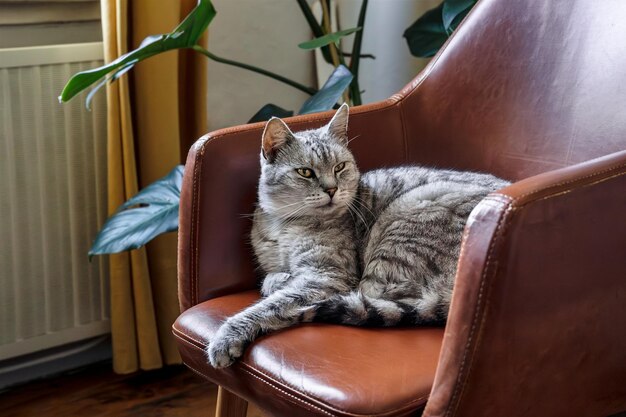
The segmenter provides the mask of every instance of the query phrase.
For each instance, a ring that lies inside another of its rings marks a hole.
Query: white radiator
[[[84,108],[84,94],[67,104],[59,104],[57,98],[65,82],[76,72],[102,65],[102,43],[77,44],[5,49],[0,49],[0,361],[110,332],[107,263],[98,256],[90,263],[86,254],[99,227],[106,218],[106,107],[104,91],[96,95],[91,113]]]

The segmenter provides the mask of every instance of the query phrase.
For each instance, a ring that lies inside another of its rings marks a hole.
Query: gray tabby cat
[[[328,125],[318,129],[294,133],[279,119],[273,118],[267,123],[262,137],[261,166],[262,170],[258,190],[259,204],[255,213],[251,235],[254,251],[265,277],[260,290],[264,298],[225,321],[210,342],[207,354],[214,367],[226,367],[242,355],[245,347],[259,335],[303,322],[315,321],[378,326],[443,324],[447,317],[464,224],[473,207],[490,192],[508,185],[506,181],[487,174],[415,167],[405,167],[376,170],[360,175],[353,156],[347,147],[348,106],[343,104]]]

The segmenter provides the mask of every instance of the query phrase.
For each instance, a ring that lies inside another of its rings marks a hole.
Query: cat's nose
[[[331,187],[333,188],[328,188],[324,189],[324,193],[325,192],[332,198],[337,190],[337,187]]]

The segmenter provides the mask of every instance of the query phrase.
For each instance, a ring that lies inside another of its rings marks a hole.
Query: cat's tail
[[[362,326],[380,327],[389,326],[444,325],[447,318],[447,310],[440,306],[426,306],[423,298],[396,300],[389,300],[370,297],[356,291],[347,294],[330,296],[332,297],[314,304],[303,312],[301,321],[308,322],[320,322]]]

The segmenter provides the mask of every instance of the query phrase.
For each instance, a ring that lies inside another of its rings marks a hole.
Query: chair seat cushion
[[[243,358],[228,368],[215,369],[209,364],[204,351],[211,338],[225,318],[234,314],[257,300],[260,296],[255,290],[217,298],[199,304],[182,313],[173,327],[184,362],[193,370],[219,385],[254,403],[274,415],[281,416],[335,415],[342,416],[397,416],[414,415],[423,409],[432,386],[443,336],[443,328],[395,328],[379,329],[320,324],[304,324],[261,337],[247,348]]]

